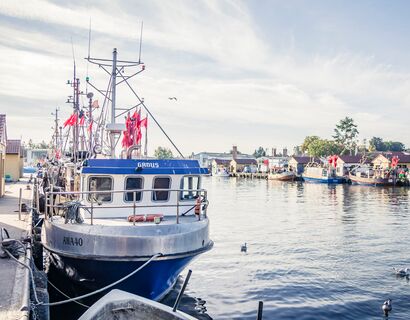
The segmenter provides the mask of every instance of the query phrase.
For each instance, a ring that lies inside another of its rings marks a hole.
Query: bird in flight
[[[167,99],[172,100],[178,101],[177,100],[177,98],[175,97],[170,97]]]

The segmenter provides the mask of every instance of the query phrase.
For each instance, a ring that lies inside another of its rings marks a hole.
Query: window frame
[[[198,183],[195,189],[191,189],[194,190],[199,190],[201,176],[200,175],[196,175],[190,174],[191,175],[186,175],[182,176],[180,186],[180,190],[185,189],[183,185],[184,181],[185,178],[194,177],[198,178]],[[198,196],[199,191],[195,191],[196,195],[193,198],[189,199],[185,199],[182,197],[184,191],[179,191],[179,196],[178,194],[179,200],[180,201],[190,201],[195,200]]]
[[[155,192],[158,192],[156,191],[155,190],[155,180],[158,178],[168,178],[169,180],[169,185],[168,189],[171,190],[172,188],[172,180],[171,176],[154,176],[152,179],[152,188],[153,190],[151,196],[151,201],[154,202],[161,202],[166,203],[164,202],[169,202],[171,197],[170,196],[171,191],[166,191],[168,192],[168,196],[166,200],[155,200],[154,197]],[[165,192],[164,190],[163,192]]]
[[[124,180],[124,190],[128,190],[127,187],[127,180],[130,178],[139,178],[142,180],[141,185],[141,190],[145,189],[144,188],[145,180],[143,176],[139,175],[129,175],[131,176],[126,176]],[[123,201],[127,203],[133,202],[135,200],[126,200],[127,194],[129,192],[125,191],[124,194]],[[140,191],[141,195],[140,200],[137,200],[134,202],[138,203],[143,201],[143,197],[144,193],[143,191]],[[133,189],[128,189],[131,190]]]
[[[114,180],[113,176],[109,175],[90,175],[87,179],[87,188],[88,192],[89,192],[91,192],[90,187],[90,183],[92,178],[110,178],[111,180],[111,187],[110,191],[106,190],[108,191],[106,192],[111,194],[111,200],[109,201],[102,201],[102,203],[112,203],[114,198],[115,193],[111,192],[114,190]],[[91,193],[88,193],[87,200],[90,204],[91,203],[90,194]]]

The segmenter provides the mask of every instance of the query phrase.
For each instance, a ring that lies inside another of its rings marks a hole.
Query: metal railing
[[[135,225],[137,213],[137,209],[146,208],[176,208],[176,223],[179,224],[180,216],[184,216],[189,212],[193,210],[199,221],[201,220],[201,216],[207,218],[208,199],[207,190],[203,189],[128,189],[126,190],[112,190],[90,191],[75,191],[71,192],[61,191],[49,191],[45,192],[45,214],[52,219],[54,215],[60,215],[61,211],[65,208],[64,203],[72,201],[80,201],[79,209],[83,209],[90,214],[90,222],[93,226],[94,214],[95,208],[102,209],[113,209],[132,208],[133,224]],[[153,195],[157,192],[169,192],[167,202],[159,200],[157,204],[151,200],[150,204],[143,203],[142,200],[137,201],[137,193],[143,199],[143,193],[152,193]],[[123,203],[116,205],[111,205],[114,194],[123,194]],[[99,195],[107,195],[110,194],[111,202],[103,201]],[[125,197],[132,192],[132,201],[125,201]],[[176,193],[176,203],[172,203],[173,201],[171,195]],[[181,198],[185,192],[189,194],[189,198]],[[189,208],[181,214],[181,208]],[[50,190],[54,190],[54,186],[50,186]]]

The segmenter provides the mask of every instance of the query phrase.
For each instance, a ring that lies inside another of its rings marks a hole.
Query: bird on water
[[[388,313],[392,311],[392,301],[393,300],[389,299],[387,300],[383,303],[382,308],[383,311],[385,316],[388,317]]]
[[[400,268],[400,269],[393,267],[393,269],[395,272],[397,276],[406,277],[408,277],[410,274],[410,269],[408,268]]]
[[[241,245],[241,252],[247,252],[247,243],[245,243]]]

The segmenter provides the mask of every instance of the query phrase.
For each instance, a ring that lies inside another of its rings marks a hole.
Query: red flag
[[[92,131],[93,120],[92,122],[92,119],[89,125],[87,130],[90,132]]]
[[[75,112],[72,116],[70,121],[68,125],[71,126],[75,125],[77,121],[77,115]]]
[[[84,125],[85,121],[85,116],[83,115],[80,119],[79,123],[80,125]]]
[[[74,115],[73,113],[71,116],[70,114],[70,117],[65,121],[63,125],[64,127],[64,128],[68,125],[70,125],[72,118]]]
[[[147,128],[148,123],[148,119],[147,117],[141,120],[140,121],[140,127],[144,127]]]

